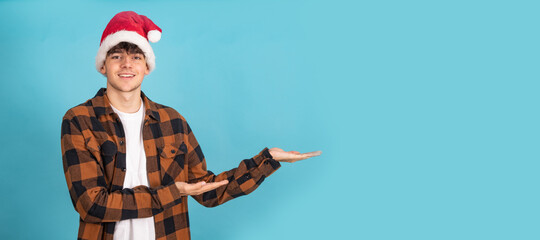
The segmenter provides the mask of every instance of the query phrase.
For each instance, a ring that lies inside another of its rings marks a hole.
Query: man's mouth
[[[134,74],[129,74],[121,73],[123,74],[118,74],[119,77],[126,78],[131,78],[135,76]]]

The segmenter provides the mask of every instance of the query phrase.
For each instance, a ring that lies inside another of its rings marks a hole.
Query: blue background
[[[94,69],[94,61],[103,29],[116,12],[131,10],[150,17],[163,31],[162,41],[152,44],[157,58],[157,69],[144,79],[143,90],[153,101],[173,107],[186,117],[201,144],[211,170],[221,172],[237,166],[240,160],[253,156],[265,147],[277,147],[304,152],[322,150],[323,156],[284,166],[251,194],[210,210],[190,201],[192,239],[539,239],[539,101],[539,5],[537,1],[334,1],[325,0],[233,1],[4,1],[0,2],[1,65],[0,98],[2,117],[0,184],[2,191],[0,210],[0,239],[76,239],[78,216],[71,205],[63,173],[60,146],[60,120],[68,109],[92,97],[107,81]]]

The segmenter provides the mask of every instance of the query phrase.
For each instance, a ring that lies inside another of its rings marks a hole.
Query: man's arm
[[[255,190],[265,179],[280,167],[280,163],[272,158],[267,148],[263,149],[259,154],[249,159],[242,160],[237,168],[227,171],[217,175],[207,169],[205,159],[201,149],[189,125],[184,120],[186,132],[184,136],[184,141],[187,146],[186,158],[188,165],[188,175],[189,183],[194,183],[203,181],[207,183],[218,182],[224,180],[228,180],[228,184],[225,185],[199,195],[192,195],[193,198],[203,205],[209,207],[214,207],[234,198],[248,194]]]
[[[103,171],[101,166],[87,148],[85,139],[82,134],[82,130],[78,120],[71,114],[66,114],[63,119],[61,133],[61,142],[63,165],[66,179],[73,205],[83,221],[88,222],[112,222],[126,219],[150,217],[164,209],[169,208],[181,202],[182,194],[174,183],[166,186],[162,186],[155,188],[149,188],[145,186],[139,186],[129,189],[125,189],[113,192],[108,191]]]

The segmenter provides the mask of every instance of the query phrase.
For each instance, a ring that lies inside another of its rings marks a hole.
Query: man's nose
[[[130,67],[132,63],[132,61],[130,57],[128,56],[122,58],[122,62],[121,62],[123,67]]]

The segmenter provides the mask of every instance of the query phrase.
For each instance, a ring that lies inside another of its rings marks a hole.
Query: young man
[[[217,175],[208,170],[202,151],[188,123],[178,112],[171,108],[151,101],[141,90],[142,80],[155,68],[155,57],[148,41],[157,42],[161,36],[161,29],[146,17],[133,12],[121,12],[111,20],[104,31],[96,60],[96,69],[107,77],[107,87],[99,90],[95,97],[68,110],[63,118],[61,140],[65,175],[73,205],[80,216],[78,239],[190,239],[186,196],[191,196],[204,206],[213,207],[232,199],[252,192],[270,175],[280,167],[280,162],[292,162],[319,155],[320,152],[301,154],[295,151],[286,152],[278,148],[265,148],[256,156],[242,161],[238,167]]]

